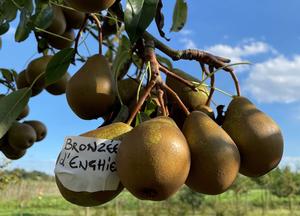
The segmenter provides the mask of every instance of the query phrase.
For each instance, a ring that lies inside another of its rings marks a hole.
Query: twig
[[[225,63],[230,63],[230,59],[225,58],[213,55],[204,51],[194,49],[180,50],[175,50],[169,47],[157,39],[149,33],[145,32],[143,36],[144,36],[144,38],[153,40],[155,43],[155,47],[170,57],[175,61],[182,60],[180,59],[187,60],[195,60],[205,64],[211,65],[217,68],[224,67],[224,70],[229,72],[234,70],[230,67],[225,65],[227,64]]]
[[[175,98],[178,104],[182,109],[185,113],[187,117],[190,113],[186,106],[185,105],[175,91],[174,91],[167,85],[163,83],[162,86],[163,88]]]
[[[74,50],[75,48],[75,53],[78,54],[78,48],[79,42],[81,35],[85,28],[89,15],[87,14],[86,14],[85,18],[79,30],[75,39],[75,43]]]
[[[89,15],[91,16],[91,17],[95,22],[97,26],[98,30],[98,35],[99,51],[99,55],[102,55],[102,43],[103,39],[102,34],[102,27],[100,21],[96,15],[94,14]]]
[[[164,92],[159,86],[158,93],[158,98],[162,111],[163,116],[167,116],[166,105],[165,107],[164,96]]]
[[[215,91],[215,75],[213,73],[213,67],[208,68],[210,69],[210,74],[207,70],[204,64],[202,63],[200,63],[200,65],[202,69],[203,73],[204,73],[208,76],[210,76],[211,82],[210,92],[207,100],[205,105],[208,106],[209,106],[212,99],[213,95]],[[211,77],[210,75],[211,72]]]
[[[131,114],[127,122],[125,122],[129,125],[131,125],[132,122],[137,114],[140,110],[145,101],[150,94],[152,89],[153,89],[156,84],[156,83],[153,79],[146,88],[145,92],[144,93],[140,98],[134,109]]]
[[[174,73],[168,70],[167,68],[160,64],[159,67],[160,71],[161,71],[167,75],[171,76],[175,79],[183,83],[192,89],[192,90],[197,91],[196,87],[189,81]]]
[[[241,94],[239,82],[237,77],[235,73],[233,72],[235,71],[231,71],[230,74],[235,84],[236,89],[237,93],[237,96],[241,96]]]

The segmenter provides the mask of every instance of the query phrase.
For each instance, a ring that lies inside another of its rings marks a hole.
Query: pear
[[[25,75],[27,81],[30,85],[37,79],[36,83],[32,86],[33,92],[41,92],[45,87],[45,74],[42,73],[45,73],[47,66],[50,61],[52,57],[52,56],[47,55],[38,58],[30,62],[28,66],[27,67]]]
[[[17,88],[20,89],[28,87],[30,87],[30,83],[27,81],[26,74],[26,70],[24,70],[18,74],[16,81]],[[44,89],[42,88],[34,88],[36,89],[32,89],[32,97],[37,95]]]
[[[183,83],[170,76],[167,76],[166,80],[166,84],[175,91],[185,105],[191,110],[195,110],[197,106],[201,105],[205,105],[206,102],[208,98],[209,92],[205,86],[203,85],[199,86],[196,91],[193,90],[189,87]],[[200,82],[199,80],[182,71],[178,69],[173,69],[172,72],[177,73],[175,74],[179,75],[187,80],[196,82]],[[168,97],[171,98],[173,97]]]
[[[115,101],[115,87],[111,70],[107,61],[104,56],[99,55],[95,55],[90,57],[87,61],[80,69],[70,80],[67,85],[66,94],[67,100],[69,105],[75,114],[81,118],[87,120],[96,119],[105,115],[111,108]]]
[[[179,128],[182,129],[184,122],[186,118],[186,114],[178,104],[178,103],[174,101],[170,101],[168,105],[170,113],[170,117],[174,120]]]
[[[12,147],[7,143],[3,143],[0,148],[0,149],[2,152],[6,157],[7,158],[11,160],[17,160],[23,157],[26,153],[26,149],[22,150],[15,149]]]
[[[186,183],[188,187],[197,192],[212,195],[220,194],[227,190],[232,184],[236,178],[240,167],[240,157],[238,149],[234,142],[224,130],[220,127],[206,114],[200,111],[193,111],[187,118],[183,127],[183,132],[188,142],[191,153],[191,168]]]
[[[140,199],[152,200],[156,201],[165,200],[176,192],[184,183],[187,177],[190,167],[190,153],[188,145],[184,136],[171,118],[165,117],[159,117],[141,123],[126,135],[119,147],[116,160],[117,164],[117,171],[120,179],[125,188],[135,196]]]
[[[136,81],[129,78],[127,79],[125,79],[118,81],[118,85],[119,93],[123,103],[127,105],[129,105],[131,101],[135,99],[136,98],[139,85]]]
[[[64,38],[56,37],[58,36],[48,35],[46,36],[48,43],[54,48],[61,50],[63,49],[72,47],[73,44],[75,39],[75,34],[73,29],[67,29],[61,36]],[[67,39],[64,39],[65,38]]]
[[[69,5],[77,10],[87,13],[92,13],[99,12],[99,11],[107,9],[114,4],[115,0],[84,0],[86,1],[80,0],[65,0],[65,2],[69,4]]]
[[[15,122],[8,131],[7,134],[7,139],[10,146],[15,149],[21,151],[26,149],[32,146],[37,139],[37,135],[36,132],[33,127],[27,124],[26,124]]]
[[[42,122],[38,121],[25,121],[22,123],[29,125],[35,130],[36,134],[36,142],[42,141],[46,136],[47,134],[47,129],[46,127]]]
[[[215,120],[215,117],[214,112],[212,108],[206,105],[200,105],[196,107],[195,110],[196,111],[200,111],[208,115],[211,119]]]
[[[26,75],[26,70],[22,70],[24,71],[21,71],[18,75],[16,79],[16,84],[18,89],[20,89],[25,88],[30,86],[30,83],[27,82]]]
[[[55,34],[60,35],[64,33],[66,29],[66,20],[65,18],[61,7],[54,5],[52,6],[53,12],[53,17],[52,21],[50,25],[47,29],[47,31],[51,32]]]
[[[46,91],[51,94],[54,95],[60,95],[65,93],[66,91],[66,87],[69,80],[71,76],[70,75],[67,71],[64,76],[56,82],[46,87]]]
[[[64,7],[62,10],[63,10],[64,15],[66,19],[67,24],[67,28],[79,29],[83,23],[85,18],[85,13],[78,11],[70,9]],[[69,6],[69,4],[65,4],[68,6]]]
[[[117,196],[124,188],[122,184],[119,184],[118,189],[114,191],[100,191],[91,193],[89,192],[75,192],[70,190],[63,186],[59,179],[59,174],[56,173],[56,182],[59,189],[63,197],[68,201],[74,204],[82,206],[95,206],[103,204],[111,200]],[[83,134],[81,136],[115,140],[122,140],[125,135],[133,128],[128,125],[123,123],[117,122],[119,123],[114,123]]]
[[[241,164],[240,173],[250,177],[258,177],[267,173],[276,167],[279,163],[282,157],[283,151],[283,139],[281,131],[279,127],[271,118],[261,111],[250,101],[244,97],[234,97],[234,98],[229,105],[225,115],[225,119],[222,127],[229,134],[236,144],[241,154]]]
[[[28,116],[29,114],[29,110],[30,112],[29,107],[30,106],[26,105],[23,110],[20,114],[16,120],[20,120]]]

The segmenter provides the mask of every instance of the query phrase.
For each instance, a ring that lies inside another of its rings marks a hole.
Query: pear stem
[[[97,26],[98,30],[98,35],[99,51],[99,55],[102,55],[102,43],[103,39],[102,34],[102,28],[101,23],[97,16],[94,14],[89,15],[91,16],[91,17],[95,22]]]
[[[208,70],[207,72],[207,69],[203,63],[200,63],[200,65],[202,69],[203,73],[205,73],[208,77],[209,75],[211,80],[211,86],[209,95],[205,105],[208,106],[210,105],[213,95],[215,91],[215,74],[213,74],[213,70],[213,67],[210,67],[210,72],[209,74]],[[210,76],[210,73],[211,73],[212,75]]]
[[[145,101],[150,94],[152,89],[153,89],[156,84],[155,80],[151,80],[147,87],[146,88],[144,93],[140,98],[134,109],[129,118],[127,122],[126,123],[130,126],[133,121],[135,117],[140,110]]]
[[[175,79],[183,83],[192,89],[192,90],[197,91],[196,87],[189,81],[176,74],[172,72],[162,65],[160,63],[159,67],[160,71],[166,74],[167,75],[171,76]]]
[[[158,94],[158,98],[162,111],[163,116],[168,116],[164,100],[164,92],[160,87],[159,85]]]
[[[236,89],[237,93],[237,96],[241,96],[240,86],[239,83],[238,79],[236,75],[232,70],[230,73],[230,74],[235,84]]]
[[[167,85],[164,83],[163,82],[162,86],[165,90],[171,94],[176,100],[178,104],[182,109],[185,113],[187,117],[188,116],[190,115],[190,111],[188,109],[177,94],[176,92]]]
[[[75,43],[74,50],[75,48],[75,53],[78,54],[78,49],[79,41],[83,31],[84,31],[89,15],[87,14],[86,13],[85,18],[79,30],[75,39]]]

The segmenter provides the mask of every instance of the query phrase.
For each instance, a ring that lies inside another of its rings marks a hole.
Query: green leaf
[[[158,61],[165,66],[170,69],[174,68],[173,67],[172,63],[169,59],[164,57],[157,54],[156,56]]]
[[[127,0],[125,14],[124,20],[125,22],[125,28],[128,35],[132,43],[136,42],[142,35],[147,28],[151,23],[156,15],[156,11],[159,0]]]
[[[71,63],[75,53],[75,50],[72,48],[67,48],[60,51],[53,56],[47,66],[45,77],[46,85],[49,85],[54,83],[64,76],[64,75],[67,71]]]
[[[152,99],[148,100],[147,99],[146,106],[144,112],[149,118],[151,115],[152,114],[156,111],[157,105]]]
[[[122,105],[118,114],[114,120],[113,119],[113,123],[116,122],[126,122],[127,118],[128,119],[130,112],[129,114],[129,110],[127,106],[126,105]]]
[[[123,77],[125,75],[120,73],[125,69],[123,68],[127,67],[131,62],[131,58],[132,54],[131,50],[130,43],[129,39],[125,36],[123,34],[123,36],[120,42],[118,49],[113,65],[112,69],[114,74],[115,80],[119,80],[118,79]],[[126,71],[125,71],[126,73],[128,72]]]
[[[0,68],[0,70],[4,79],[9,82],[13,82],[14,80],[13,74],[12,71],[8,70],[9,69]]]
[[[30,24],[31,23],[30,16],[27,12],[26,10],[22,10],[21,13],[20,17],[20,21],[15,34],[15,41],[17,42],[21,42],[27,39],[28,38],[32,28]]]
[[[16,91],[0,99],[0,138],[2,138],[6,133],[9,129],[12,124],[20,114],[28,103],[29,100],[32,92],[30,88],[25,88]]]
[[[2,49],[2,38],[0,36],[0,49]]]
[[[170,31],[177,32],[178,32],[183,28],[186,23],[187,19],[188,8],[186,0],[177,0],[175,6],[173,13],[173,23]]]
[[[9,22],[6,22],[0,25],[0,35],[2,35],[6,33],[9,29],[10,27]]]
[[[1,21],[5,20],[9,22],[15,19],[16,17],[18,8],[15,6],[11,0],[3,0],[5,1],[0,1],[0,21]]]
[[[36,9],[35,15],[31,17],[35,25],[36,26],[40,28],[45,29],[49,27],[50,26],[54,16],[52,7],[47,3],[40,3]]]

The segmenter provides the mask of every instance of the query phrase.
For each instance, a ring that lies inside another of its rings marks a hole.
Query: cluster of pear
[[[18,122],[28,116],[29,112],[29,106],[27,105],[23,110],[16,120],[12,125],[8,131],[0,140],[0,149],[5,156],[9,159],[13,160],[17,160],[25,155],[28,148],[29,148],[36,142],[42,141],[46,136],[47,132],[47,128],[42,122],[34,120]],[[0,95],[1,99],[4,95]]]
[[[215,121],[214,112],[210,107],[205,105],[209,94],[205,86],[199,86],[196,92],[172,77],[167,77],[166,82],[179,96],[192,113],[187,117],[181,113],[174,100],[169,101],[170,117],[157,116],[140,124],[134,128],[124,123],[113,123],[81,135],[82,136],[116,140],[121,140],[116,159],[117,172],[121,182],[117,191],[79,192],[71,191],[63,186],[57,177],[58,188],[65,199],[75,204],[83,206],[93,206],[102,204],[109,201],[118,195],[124,187],[136,197],[140,199],[160,201],[169,198],[185,184],[193,190],[200,193],[214,195],[222,193],[229,189],[235,180],[239,172],[244,175],[251,177],[259,177],[274,169],[280,162],[283,152],[283,138],[279,126],[268,116],[257,108],[247,98],[239,96],[234,97],[228,107],[223,125],[219,126]],[[83,66],[68,82],[66,94],[69,105],[78,116],[84,119],[93,119],[105,116],[116,103],[116,87],[111,74],[109,64],[104,56],[96,55],[89,58]],[[118,82],[119,93],[124,103],[129,105],[135,98],[139,84],[131,79],[125,79]],[[179,70],[173,72],[191,81],[200,81]]]
[[[85,13],[92,13],[107,9],[116,1],[114,0],[101,0],[103,1],[95,0],[90,0],[86,1],[78,0],[65,0],[63,4],[67,7],[61,7],[56,5],[52,5],[53,13],[53,18],[49,27],[46,30],[51,33],[47,33],[43,32],[39,35],[47,40],[48,44],[55,48],[60,50],[71,47],[75,39],[75,34],[74,30],[79,29],[82,25],[85,19]],[[116,31],[115,27],[115,23],[110,23],[109,20],[105,19],[103,25],[103,35],[106,36]]]
[[[85,13],[81,12],[64,7],[54,5],[52,6],[53,12],[53,17],[52,21],[50,25],[46,30],[53,34],[45,33],[41,33],[41,36],[47,40],[48,44],[52,46],[52,47],[60,50],[63,49],[68,48],[72,46],[75,39],[75,34],[74,29],[79,29],[83,23],[85,18]],[[67,7],[69,5],[65,3]],[[62,36],[60,37],[57,36]]]
[[[53,95],[60,95],[65,93],[67,83],[70,77],[69,73],[66,72],[64,76],[61,79],[54,83],[50,85],[46,86],[45,77],[45,73],[47,66],[50,61],[52,57],[51,55],[47,55],[40,57],[31,61],[28,65],[26,69],[19,73],[16,82],[18,90],[27,87],[29,87],[35,82],[33,86],[32,87],[32,96],[35,96],[41,93],[45,88],[47,92],[48,92]]]

